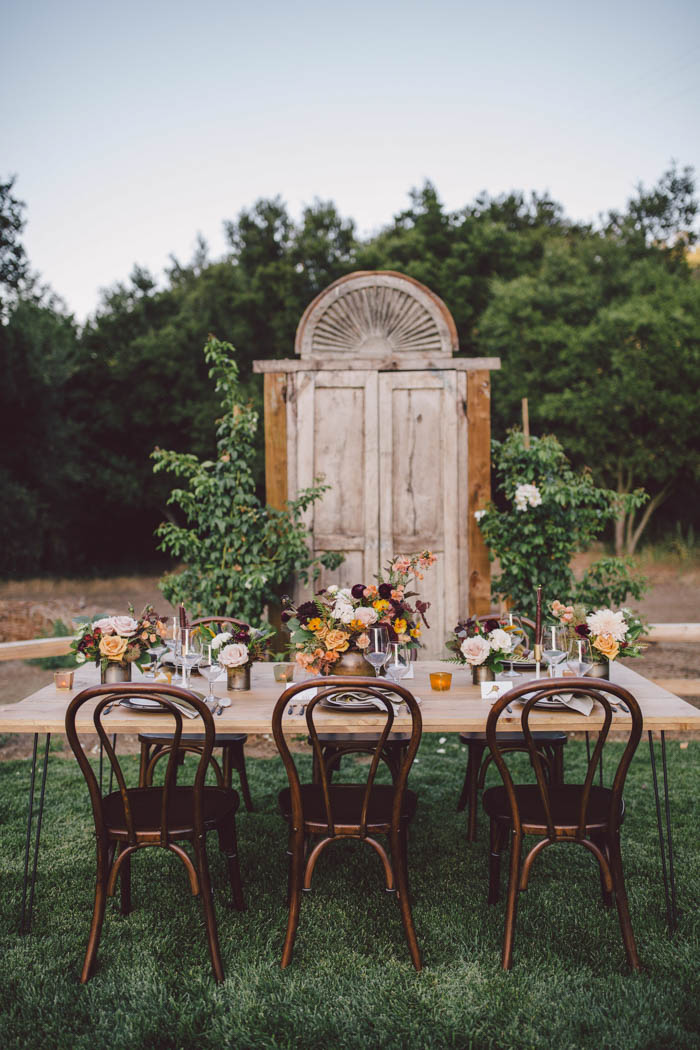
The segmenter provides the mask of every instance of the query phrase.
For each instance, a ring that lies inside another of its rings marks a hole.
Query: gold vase
[[[251,686],[251,670],[249,665],[240,667],[227,667],[227,690],[242,691],[249,690]]]
[[[335,676],[351,676],[374,677],[374,670],[371,664],[367,661],[362,653],[358,652],[346,652],[341,654],[340,658],[336,663],[332,665],[330,673]]]
[[[610,680],[610,663],[608,659],[604,658],[593,663],[590,669],[587,673],[588,677],[600,678],[603,679]]]
[[[109,661],[105,667],[101,665],[101,684],[116,684],[130,682],[132,665],[131,662]]]
[[[483,682],[495,681],[495,674],[493,670],[484,664],[480,665],[476,665],[471,667],[472,675],[472,683],[477,686]]]

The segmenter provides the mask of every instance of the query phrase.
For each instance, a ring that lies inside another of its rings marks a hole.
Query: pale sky
[[[316,197],[333,200],[343,215],[357,220],[360,234],[376,231],[407,205],[409,190],[430,178],[449,210],[469,204],[482,189],[496,195],[513,189],[549,191],[573,219],[592,219],[610,208],[622,208],[640,180],[651,186],[674,159],[700,172],[700,4],[695,0],[543,0],[494,2],[356,0],[352,5],[300,0],[166,0],[0,0],[0,177],[17,174],[16,194],[28,205],[24,243],[32,265],[82,320],[97,307],[99,290],[127,277],[136,262],[160,277],[171,252],[184,262],[191,257],[198,231],[208,240],[213,257],[224,253],[223,223],[260,198],[281,195],[294,217]]]

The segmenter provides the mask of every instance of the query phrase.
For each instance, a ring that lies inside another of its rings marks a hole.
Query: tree
[[[23,213],[26,205],[12,194],[16,178],[14,176],[5,181],[0,181],[0,319],[6,309],[3,305],[7,298],[9,292],[17,292],[22,281],[27,276],[28,264],[24,248],[19,239],[25,225]]]

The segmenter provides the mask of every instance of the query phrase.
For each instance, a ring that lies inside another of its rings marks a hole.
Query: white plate
[[[137,710],[147,711],[165,711],[169,710],[156,700],[144,697],[134,697],[130,698],[126,698],[121,701],[121,706]]]

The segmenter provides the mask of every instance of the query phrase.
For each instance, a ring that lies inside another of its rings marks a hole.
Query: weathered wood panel
[[[487,550],[474,513],[485,508],[491,497],[490,468],[490,376],[488,371],[477,371],[467,374],[468,461],[467,465],[468,487],[468,511],[467,524],[469,579],[468,606],[466,611],[474,615],[483,615],[489,612],[491,605],[490,563]]]

